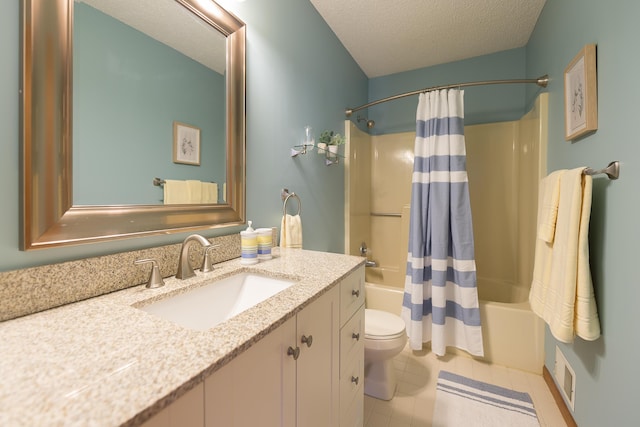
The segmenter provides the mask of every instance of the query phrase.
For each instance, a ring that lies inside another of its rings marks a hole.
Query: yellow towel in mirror
[[[190,195],[188,186],[186,181],[182,180],[165,180],[164,187],[164,204],[185,204],[190,203]]]
[[[202,196],[201,203],[206,204],[214,204],[218,203],[218,187],[216,183],[208,182],[202,182]]]

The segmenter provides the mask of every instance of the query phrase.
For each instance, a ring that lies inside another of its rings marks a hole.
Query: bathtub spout
[[[372,260],[366,260],[365,265],[365,267],[377,267],[377,262]]]

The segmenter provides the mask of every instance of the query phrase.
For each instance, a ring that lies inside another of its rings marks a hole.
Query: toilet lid
[[[365,337],[369,339],[392,339],[405,333],[405,322],[398,316],[384,311],[372,309],[365,309]]]

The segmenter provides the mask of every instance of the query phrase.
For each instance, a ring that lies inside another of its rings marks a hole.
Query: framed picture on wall
[[[587,44],[569,64],[565,70],[564,75],[565,101],[565,140],[570,141],[597,130],[597,87],[596,64],[596,44]]]
[[[180,122],[174,121],[173,126],[173,162],[176,163],[192,165],[200,165],[200,129],[196,127],[186,124]]]

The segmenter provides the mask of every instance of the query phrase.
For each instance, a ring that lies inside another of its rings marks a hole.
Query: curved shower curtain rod
[[[345,109],[345,113],[347,117],[350,117],[353,112],[367,108],[371,106],[405,97],[427,92],[438,90],[474,86],[504,84],[525,84],[534,83],[542,87],[546,87],[548,83],[549,79],[548,75],[544,75],[535,79],[519,79],[497,80],[471,82],[445,85],[432,87],[413,91],[388,97],[362,105],[358,107]]]

